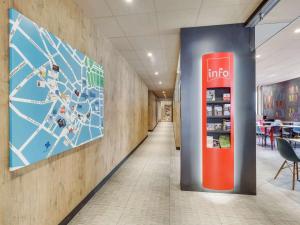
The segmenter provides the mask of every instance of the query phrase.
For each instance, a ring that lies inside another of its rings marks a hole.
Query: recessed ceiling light
[[[162,81],[159,81],[159,85],[163,84],[162,83]]]
[[[154,55],[150,52],[148,52],[147,55],[148,57],[152,57]]]
[[[159,72],[155,72],[154,75],[157,75],[155,76],[159,75]]]
[[[257,53],[256,58],[260,58],[262,56],[258,54]]]
[[[132,3],[133,0],[125,0],[125,2],[130,3]]]
[[[300,28],[298,28],[294,30],[294,33],[300,33]]]

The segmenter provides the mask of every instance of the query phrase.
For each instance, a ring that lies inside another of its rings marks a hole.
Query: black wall
[[[202,154],[201,150],[202,146],[201,141],[202,137],[201,130],[201,95],[202,91],[201,58],[203,54],[215,52],[233,52],[235,64],[234,73],[234,99],[235,103],[234,114],[234,128],[235,176],[235,184],[234,193],[252,194],[256,194],[256,154],[255,121],[256,117],[255,108],[255,52],[252,48],[254,44],[254,28],[246,28],[241,24],[235,24],[231,25],[223,25],[181,29],[181,120],[182,124],[181,129],[182,140],[181,163],[181,190],[203,191],[201,181],[202,171],[201,173]]]
[[[279,119],[287,121],[300,121],[300,78],[296,78],[288,81],[277,83],[272,85],[262,86],[263,106],[263,114],[270,118]]]

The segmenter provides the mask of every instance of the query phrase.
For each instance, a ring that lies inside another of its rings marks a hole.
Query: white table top
[[[300,143],[300,138],[284,138],[287,139],[289,141]]]

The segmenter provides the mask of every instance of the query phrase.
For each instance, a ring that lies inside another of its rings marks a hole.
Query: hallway
[[[222,225],[295,225],[299,224],[300,218],[299,206],[300,202],[300,185],[296,186],[296,191],[290,191],[290,176],[282,176],[274,182],[273,175],[281,161],[276,151],[257,150],[257,167],[258,175],[257,179],[258,195],[254,196],[228,194],[189,192],[180,191],[179,184],[180,151],[175,150],[174,144],[172,123],[159,123],[155,130],[126,162],[122,166],[70,223],[72,225],[169,225]]]

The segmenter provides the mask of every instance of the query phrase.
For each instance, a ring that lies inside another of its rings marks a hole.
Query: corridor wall
[[[181,147],[181,138],[180,131],[181,133],[180,124],[181,117],[180,112],[180,72],[178,72],[176,78],[175,86],[174,90],[173,99],[173,125],[175,144],[176,148],[178,151]]]
[[[253,47],[254,43],[254,29],[250,28],[246,28],[241,24],[211,26],[181,29],[181,182],[181,189],[192,191],[217,191],[207,189],[203,187],[203,162],[202,156],[203,151],[202,144],[203,138],[208,138],[202,136],[202,112],[207,109],[202,109],[202,87],[203,83],[202,64],[202,56],[209,53],[222,52],[232,52],[234,59],[234,78],[233,83],[234,91],[233,95],[234,135],[234,171],[234,182],[233,189],[225,191],[231,193],[252,194],[256,194],[256,163],[255,118],[255,51]],[[218,165],[211,164],[206,166],[212,166],[211,173],[214,169],[219,170]]]
[[[148,130],[151,131],[156,127],[158,121],[157,120],[157,106],[156,95],[151,91],[149,91],[148,94]]]
[[[148,89],[141,79],[128,64],[122,56],[114,49],[112,45],[83,14],[77,5],[71,0],[13,0],[5,0],[0,2],[0,50],[0,128],[1,132],[0,139],[0,225],[58,225],[82,199],[108,174],[147,136],[148,126]],[[105,105],[104,138],[95,141],[14,172],[9,172],[9,131],[8,96],[9,92],[8,31],[8,10],[11,6],[32,20],[93,59],[104,66],[105,74]]]

